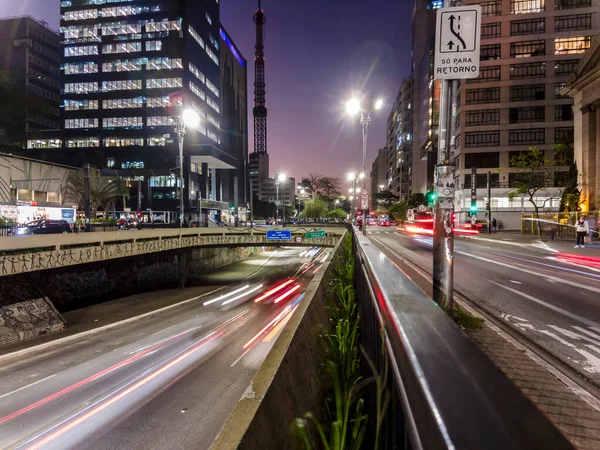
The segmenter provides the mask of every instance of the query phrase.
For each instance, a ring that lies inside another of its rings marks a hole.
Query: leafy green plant
[[[483,325],[484,319],[473,315],[463,309],[455,303],[454,310],[452,317],[456,324],[465,329],[475,329],[479,328]]]

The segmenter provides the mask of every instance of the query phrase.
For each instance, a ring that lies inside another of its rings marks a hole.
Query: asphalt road
[[[543,245],[514,245],[457,237],[455,241],[455,290],[475,303],[483,306],[495,316],[509,323],[526,336],[596,384],[600,387],[600,269],[558,260],[556,254]],[[431,275],[432,269],[432,237],[398,231],[393,229],[369,230],[369,237],[392,258],[400,262],[407,260]]]
[[[236,403],[248,389],[252,378],[303,295],[307,282],[319,268],[321,255],[301,254],[302,248],[278,250],[265,257],[253,258],[238,264],[255,264],[258,270],[249,278],[236,277],[236,264],[222,270],[213,277],[234,280],[227,288],[177,308],[98,334],[4,363],[0,369],[0,449],[207,449]],[[316,259],[316,264],[301,274]],[[259,303],[254,300],[266,295]]]

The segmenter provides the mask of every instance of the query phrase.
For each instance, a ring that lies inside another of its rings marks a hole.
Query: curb
[[[60,338],[12,352],[0,355],[0,362],[6,360],[18,357],[54,346],[66,343],[107,330],[121,326],[165,311],[197,300],[210,294],[212,294],[227,287],[223,286],[214,290],[189,299],[148,312],[116,322]]]

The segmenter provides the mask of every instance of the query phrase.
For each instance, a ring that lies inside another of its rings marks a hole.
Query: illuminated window
[[[196,95],[200,97],[201,99],[206,101],[206,96],[205,94],[197,85],[190,81],[189,83],[189,87],[191,91],[192,92]]]
[[[66,47],[64,50],[64,56],[67,57],[83,56],[90,55],[98,55],[98,46],[94,45],[86,46]]]
[[[88,138],[90,137],[83,137],[79,138],[68,139],[66,142],[66,148],[77,148],[96,147],[100,147],[100,139],[94,137]]]
[[[174,31],[180,31],[182,27],[182,18],[177,20],[164,20],[160,22],[150,22],[146,24],[146,31],[149,32]]]
[[[89,110],[98,110],[98,100],[64,100],[64,107],[66,111]]]
[[[218,66],[219,64],[219,60],[216,54],[207,46],[205,49],[206,52],[213,62]]]
[[[82,82],[80,83],[66,83],[64,86],[64,92],[67,93],[82,94],[96,92],[98,91],[98,82]]]
[[[103,118],[103,129],[124,128],[143,128],[143,117],[110,117],[108,118]]]
[[[567,83],[568,82],[564,81],[563,82],[559,82],[555,83],[555,98],[559,99],[564,98],[570,98],[568,97],[570,96],[561,94],[561,91],[566,88]]]
[[[90,73],[98,73],[98,65],[94,62],[80,62],[78,63],[67,63],[63,65],[63,68],[65,75],[79,74]]]
[[[210,32],[209,35],[209,40],[215,48],[216,49],[218,50],[219,48],[219,44],[218,42]]]
[[[173,126],[177,123],[176,122],[175,118],[171,116],[151,116],[147,117],[147,126],[153,127],[154,126]]]
[[[501,35],[501,22],[498,22],[494,23],[482,24],[481,29],[481,38],[491,38],[500,37]]]
[[[210,15],[206,11],[205,15],[207,22],[212,25],[212,19]]]
[[[556,38],[554,43],[555,51],[555,55],[576,54],[583,53],[590,48],[591,42],[591,36],[581,36],[583,37],[578,37]]]
[[[148,141],[148,146],[166,146],[167,141],[166,138],[162,137],[149,137],[147,141]]]
[[[115,164],[115,158],[113,157],[110,157],[106,158],[106,167],[109,168],[114,168]]]
[[[218,120],[211,115],[209,114],[207,114],[207,122],[212,124],[213,125],[217,128],[220,128],[220,124]]]
[[[94,19],[98,17],[98,10],[94,9],[89,9],[85,10],[67,11],[62,18],[66,21]]]
[[[98,118],[81,118],[79,119],[69,119],[65,120],[65,129],[88,128],[98,128]]]
[[[140,108],[144,106],[144,97],[134,97],[136,98],[114,99],[103,100],[102,105],[103,109],[121,109],[136,108]]]
[[[146,66],[147,70],[162,70],[183,69],[183,63],[181,58],[168,58],[148,58]]]
[[[58,139],[40,139],[36,140],[27,140],[27,148],[32,149],[58,148],[62,148],[62,141]]]
[[[94,25],[90,26],[84,25],[86,26],[73,26],[61,27],[60,30],[64,37],[65,41],[69,41],[71,43],[78,43],[87,42],[100,41],[100,30],[99,25]]]
[[[209,97],[207,97],[206,100],[207,105],[214,109],[217,113],[220,113],[220,106]]]
[[[182,87],[182,78],[163,78],[159,79],[146,79],[146,89],[169,88],[173,88]]]
[[[144,138],[126,138],[110,137],[104,139],[104,147],[117,147],[138,146],[144,146]]]
[[[105,92],[123,90],[136,90],[142,88],[142,80],[114,80],[112,81],[106,81],[102,82],[102,91]]]
[[[121,169],[143,169],[144,167],[144,162],[142,161],[127,161],[121,163]]]
[[[192,63],[190,61],[189,66],[189,68],[190,72],[194,75],[203,83],[205,83],[205,77],[203,73]]]
[[[188,28],[188,30],[193,39],[204,49],[205,48],[205,44],[204,41],[192,26],[190,25]]]
[[[533,13],[540,12],[544,11],[544,0],[511,0],[511,14]]]
[[[432,10],[430,9],[435,9],[442,8],[443,6],[444,1],[442,0],[428,0],[427,3],[427,9]]]
[[[102,72],[118,72],[135,71],[139,71],[143,69],[143,64],[146,60],[142,58],[130,60],[115,60],[108,62],[102,64]]]
[[[208,79],[206,79],[206,84],[207,88],[217,97],[220,97],[219,89]]]
[[[167,176],[155,176],[149,177],[149,185],[152,187],[179,187],[181,183],[179,177],[172,175]]]
[[[145,47],[146,51],[158,51],[162,50],[162,42],[160,41],[148,41],[145,43]]]
[[[117,7],[112,7],[102,8],[100,12],[102,17],[118,17],[134,15],[140,14],[142,11],[142,7],[136,6],[119,6]]]
[[[480,59],[483,61],[501,59],[501,44],[493,44],[489,45],[480,45]]]
[[[163,107],[182,106],[183,102],[181,97],[176,97],[172,99],[166,95],[162,97],[148,98],[147,101],[147,107],[150,108]]]
[[[123,42],[125,43],[111,44],[107,45],[103,45],[102,50],[102,54],[126,53],[138,52],[142,51],[142,42]]]
[[[113,22],[111,23],[102,23],[101,26],[102,34],[105,36],[121,35],[132,34],[142,34],[142,22]]]
[[[501,15],[501,0],[494,0],[496,1],[480,2],[482,14],[483,17],[496,16]]]

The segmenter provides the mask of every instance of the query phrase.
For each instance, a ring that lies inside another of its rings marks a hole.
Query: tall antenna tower
[[[264,61],[264,34],[266,18],[261,8],[261,1],[258,0],[258,8],[253,17],[256,26],[255,63],[255,76],[254,89],[255,98],[253,111],[254,121],[254,153],[267,154],[267,119],[266,96],[265,70]]]

